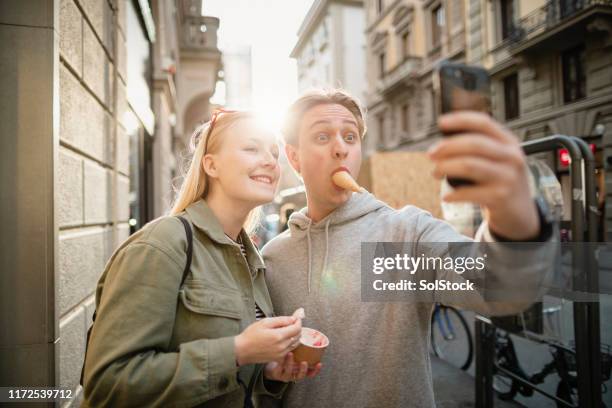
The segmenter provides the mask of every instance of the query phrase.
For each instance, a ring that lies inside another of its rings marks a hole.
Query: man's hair
[[[351,112],[356,119],[360,138],[363,139],[366,133],[365,112],[357,99],[344,90],[331,88],[332,89],[316,89],[308,91],[300,96],[289,108],[285,117],[282,132],[284,139],[287,144],[298,145],[298,136],[302,118],[305,113],[312,108],[319,105],[330,104],[337,104],[342,106]]]

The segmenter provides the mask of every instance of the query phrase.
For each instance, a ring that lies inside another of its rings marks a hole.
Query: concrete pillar
[[[59,144],[59,36],[58,32],[59,4],[57,0],[35,0],[20,2],[0,0],[0,95],[0,133],[1,137],[0,162],[0,386],[55,386],[58,382],[58,326],[56,316],[56,274],[58,234],[54,195],[56,180]]]

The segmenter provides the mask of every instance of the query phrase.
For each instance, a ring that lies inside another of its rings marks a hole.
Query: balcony
[[[376,90],[382,94],[388,94],[392,93],[396,90],[401,89],[404,85],[415,77],[422,64],[422,58],[415,56],[406,56],[402,62],[397,65],[391,70],[385,73],[385,75],[376,83]]]
[[[178,131],[182,144],[187,145],[190,131],[201,121],[210,116],[210,99],[214,92],[221,68],[222,68],[221,53],[218,48],[217,33],[219,26],[219,18],[201,15],[201,0],[177,0],[177,19],[178,17],[177,31],[179,46],[179,57],[177,81],[176,87],[178,103],[177,114],[181,119],[182,130]]]
[[[529,50],[534,51],[543,47],[562,48],[566,42],[581,37],[590,18],[596,15],[607,15],[612,16],[612,0],[550,0],[542,7],[533,11],[518,21],[515,27],[510,30],[510,34],[507,40],[511,48],[511,52],[515,54],[519,52]]]
[[[215,17],[201,16],[186,16],[184,19],[184,24],[182,25],[181,48],[188,49],[194,51],[209,51],[218,52],[217,43],[217,32],[219,25],[219,19]]]

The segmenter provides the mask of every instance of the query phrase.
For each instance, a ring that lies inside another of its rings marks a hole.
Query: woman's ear
[[[215,158],[211,154],[207,154],[203,157],[202,162],[202,167],[204,171],[208,177],[214,178],[218,177],[218,170],[217,166],[215,162]]]
[[[300,174],[300,170],[299,155],[298,155],[296,147],[288,143],[286,144],[285,145],[285,152],[289,162],[294,170],[296,171],[296,173]]]

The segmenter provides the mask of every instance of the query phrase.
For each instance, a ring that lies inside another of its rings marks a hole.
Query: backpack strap
[[[187,258],[181,281],[179,288],[182,287],[185,281],[190,270],[192,260],[193,248],[193,232],[190,223],[186,219],[181,216],[176,216],[182,223],[184,227],[186,233],[187,241],[187,248],[186,252]],[[85,354],[80,377],[79,383],[82,387],[83,384],[85,363],[87,355],[87,351],[90,338],[93,326],[95,322],[97,314],[95,309],[92,318],[92,323],[89,328],[87,332]]]
[[[187,239],[187,243],[188,243],[186,252],[187,258],[185,266],[183,273],[180,287],[182,287],[189,273],[192,261],[193,247],[193,232],[190,223],[185,218],[181,216],[176,216],[182,223],[184,227],[186,233]]]

